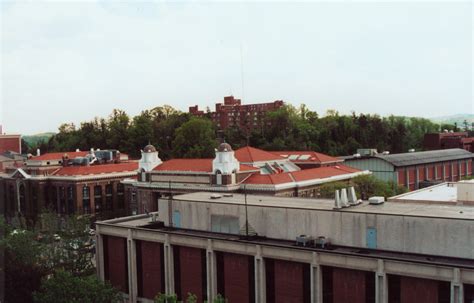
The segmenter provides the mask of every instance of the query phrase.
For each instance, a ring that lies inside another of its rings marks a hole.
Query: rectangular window
[[[64,186],[60,186],[62,187],[59,187],[59,211],[61,214],[65,214],[66,212],[66,191]]]
[[[117,206],[119,209],[123,209],[124,207],[124,185],[120,183],[117,186]]]
[[[102,194],[102,188],[100,185],[96,185],[95,187],[94,185],[94,197],[95,209],[96,213],[101,211],[103,202],[102,199],[103,199]]]
[[[89,214],[91,213],[90,204],[90,190],[89,186],[84,186],[83,189],[83,211],[85,214]]]
[[[108,184],[105,189],[106,191],[106,210],[111,211],[113,210],[113,186],[112,184]]]
[[[71,184],[67,189],[67,200],[68,214],[72,214],[75,212],[74,199],[74,188]]]

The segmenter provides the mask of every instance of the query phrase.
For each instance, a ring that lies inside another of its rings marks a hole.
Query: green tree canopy
[[[217,146],[217,142],[215,138],[215,133],[213,125],[210,120],[202,118],[193,118],[186,122],[176,130],[176,135],[173,143],[173,152],[175,157],[194,158],[213,158],[215,154],[214,150]]]
[[[121,296],[118,290],[112,287],[109,283],[98,280],[96,276],[94,275],[83,277],[75,276],[69,272],[61,270],[55,273],[52,277],[45,277],[41,285],[40,289],[33,294],[34,301],[38,303],[48,303],[52,302],[61,303],[112,303],[121,301]]]

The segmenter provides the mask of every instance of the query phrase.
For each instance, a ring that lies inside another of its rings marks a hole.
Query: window
[[[111,184],[107,184],[105,188],[106,194],[106,210],[111,211],[113,210],[113,185]]]
[[[66,187],[63,186],[59,187],[59,213],[64,214],[66,213],[66,193],[65,188]]]
[[[71,184],[67,189],[67,208],[68,214],[72,214],[75,212],[74,201],[74,188]]]
[[[100,185],[96,185],[95,187],[94,185],[94,194],[95,210],[96,212],[100,212],[102,208],[103,201],[101,200],[103,199],[102,194],[102,188]]]
[[[15,194],[14,187],[15,186],[11,185],[9,187],[9,197],[10,207],[10,211],[13,213],[15,210]]]
[[[117,185],[117,206],[119,209],[123,209],[124,207],[124,185],[120,183],[118,184]]]
[[[89,186],[84,186],[83,189],[83,212],[87,214],[88,214],[91,212],[90,207],[90,190]]]

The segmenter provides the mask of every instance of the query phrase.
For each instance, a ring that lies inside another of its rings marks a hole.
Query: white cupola
[[[221,143],[216,151],[216,155],[213,161],[213,173],[219,172],[222,174],[231,174],[239,171],[240,165],[239,161],[235,158],[234,153],[231,147],[228,143]]]
[[[154,146],[149,144],[141,151],[141,158],[139,162],[139,169],[144,171],[147,172],[153,170],[154,168],[162,163],[161,159],[158,156],[158,152]]]

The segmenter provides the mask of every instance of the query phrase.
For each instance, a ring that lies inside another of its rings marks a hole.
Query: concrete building
[[[144,148],[140,162],[140,170],[136,179],[122,181],[125,187],[126,195],[131,200],[126,202],[136,214],[157,210],[157,200],[161,197],[170,195],[200,191],[209,191],[229,193],[239,192],[256,193],[267,195],[309,197],[317,197],[319,193],[319,187],[323,184],[336,181],[350,182],[352,178],[370,173],[343,165],[336,159],[319,153],[313,157],[311,152],[293,152],[299,153],[296,159],[302,155],[306,155],[310,158],[304,157],[304,163],[294,162],[287,157],[247,146],[234,151],[228,143],[222,143],[216,150],[216,155],[214,159],[173,159],[166,161],[161,161],[154,146],[148,146]],[[310,167],[306,169],[300,168],[306,166]],[[292,152],[284,152],[288,155]]]
[[[450,132],[446,131],[441,133],[429,133],[424,135],[423,148],[426,150],[433,150],[444,149],[459,148],[464,149],[471,152],[474,152],[474,137],[469,136],[469,132]]]
[[[104,218],[128,215],[124,188],[120,181],[126,178],[133,178],[137,176],[138,162],[134,161],[128,161],[128,156],[113,150],[92,150],[61,153],[49,153],[32,157],[26,160],[25,164],[20,167],[12,167],[0,174],[0,212],[9,220],[17,216],[25,217],[30,220],[34,220],[38,212],[43,208],[50,208],[61,214],[92,214]]]
[[[406,187],[410,190],[420,189],[424,184],[430,185],[447,181],[457,181],[466,176],[471,176],[473,173],[473,160],[474,154],[465,150],[464,149],[451,149],[417,152],[413,152],[396,154],[376,153],[369,155],[364,155],[358,154],[348,157],[342,157],[346,165],[363,170],[368,170],[372,172],[374,176],[384,181],[392,181],[398,184]]]
[[[284,105],[284,101],[278,100],[273,102],[265,103],[242,105],[240,99],[236,99],[232,96],[226,96],[224,99],[224,103],[216,103],[214,112],[209,113],[211,118],[217,125],[218,129],[222,130],[231,127],[237,127],[243,131],[247,132],[251,130],[264,127],[263,123],[264,123],[263,119],[268,111],[276,110]],[[198,104],[189,108],[189,113],[190,113],[196,116],[203,116],[205,115],[204,111],[198,109]]]
[[[236,194],[217,196],[210,191],[177,196],[172,199],[160,199],[157,213],[117,219],[97,223],[97,268],[99,277],[110,282],[122,291],[130,302],[149,302],[158,292],[175,293],[183,300],[188,292],[197,294],[199,302],[213,299],[219,293],[224,295],[230,303],[239,302],[374,302],[378,303],[413,302],[421,303],[442,302],[462,303],[474,301],[474,207],[463,205],[445,205],[409,202],[405,203],[388,202],[378,205],[372,205],[366,202],[348,208],[334,209],[335,201]]]

